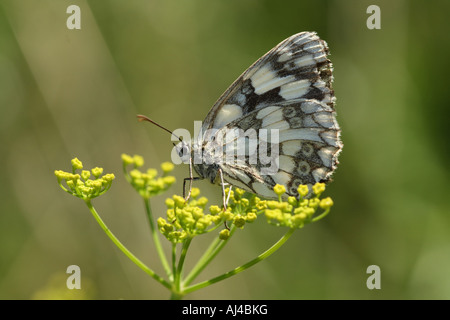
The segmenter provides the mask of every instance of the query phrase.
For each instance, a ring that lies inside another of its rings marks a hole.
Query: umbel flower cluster
[[[243,198],[244,191],[240,189],[233,191],[226,189],[226,193],[230,195],[230,200],[226,210],[216,205],[212,205],[206,210],[206,206],[209,200],[205,197],[199,197],[201,191],[197,188],[193,188],[191,194],[191,200],[187,203],[182,196],[175,195],[171,198],[166,199],[167,213],[167,220],[161,217],[157,220],[158,226],[162,234],[170,241],[175,243],[180,242],[189,237],[213,231],[226,222],[230,222],[235,226],[242,229],[246,223],[250,223],[254,221],[264,208],[257,204],[261,202],[259,198],[253,195],[247,195],[247,198]],[[230,231],[226,228],[220,232],[219,237],[224,240],[228,238]]]
[[[83,170],[83,164],[76,158],[72,160],[72,172],[54,171],[61,189],[68,193],[84,200],[95,219],[103,230],[116,246],[134,263],[145,272],[172,292],[171,298],[178,299],[189,293],[230,277],[243,271],[273,254],[287,241],[294,231],[309,223],[317,221],[328,214],[333,203],[330,197],[320,199],[325,189],[325,184],[319,183],[312,186],[300,185],[298,189],[299,197],[287,197],[285,186],[275,185],[273,189],[278,198],[277,200],[265,200],[238,188],[230,187],[225,190],[226,204],[208,205],[208,198],[201,196],[199,188],[192,188],[189,200],[176,194],[164,200],[167,208],[165,217],[153,218],[149,199],[166,191],[175,183],[175,177],[168,174],[174,169],[173,163],[164,162],[161,166],[162,174],[155,169],[140,170],[145,161],[138,155],[130,156],[123,153],[122,158],[124,176],[144,201],[152,237],[159,256],[167,276],[166,280],[146,265],[129,250],[122,243],[107,226],[90,201],[109,190],[115,177],[112,173],[103,175],[103,169],[98,167],[88,170]],[[287,229],[286,233],[273,245],[255,258],[240,266],[211,279],[190,285],[194,280],[222,249],[236,230],[242,229],[249,223],[253,223],[260,215],[264,215],[269,224]],[[217,229],[218,234],[190,272],[184,277],[184,263],[191,240],[196,236],[212,232]],[[171,267],[158,236],[158,231],[172,243],[172,252]],[[181,244],[178,258],[176,247]]]
[[[273,225],[294,228],[302,228],[305,224],[319,220],[326,215],[333,204],[332,198],[319,199],[325,188],[325,184],[317,183],[312,187],[313,195],[309,194],[309,188],[305,185],[300,185],[298,189],[300,198],[288,197],[286,202],[282,197],[286,191],[285,187],[277,184],[273,189],[280,199],[276,200],[262,200],[255,195],[238,188],[231,190],[227,188],[225,191],[230,200],[227,206],[226,210],[214,204],[206,209],[208,199],[204,197],[199,197],[201,191],[197,188],[192,189],[192,200],[186,202],[182,197],[175,195],[171,198],[166,199],[167,213],[167,219],[160,217],[157,221],[159,229],[168,240],[174,243],[181,242],[188,237],[213,231],[225,222],[242,229],[246,223],[254,222],[260,214],[264,213],[269,223]],[[224,228],[218,236],[225,241],[230,235],[230,228]],[[323,210],[320,215],[316,215],[319,208]],[[309,195],[309,199],[305,198]]]
[[[103,194],[111,187],[112,182],[115,178],[114,174],[106,174],[102,176],[103,168],[96,167],[90,170],[83,170],[83,165],[81,161],[76,158],[71,160],[72,166],[72,173],[67,172],[60,170],[56,170],[55,173],[59,184],[62,189],[70,194],[83,199],[87,201]],[[76,170],[82,170],[80,174],[76,173]],[[96,179],[91,179],[91,173],[94,178]]]
[[[332,198],[328,197],[320,200],[320,196],[325,190],[325,183],[316,183],[312,188],[313,194],[311,194],[307,185],[299,185],[298,189],[299,197],[298,199],[292,196],[287,198],[287,201],[282,201],[282,196],[286,191],[285,187],[281,185],[276,185],[274,188],[274,192],[278,195],[279,199],[278,201],[266,201],[265,215],[269,223],[279,226],[283,226],[291,228],[301,228],[307,223],[316,221],[322,218],[326,215],[333,204]],[[318,208],[325,210],[320,215],[316,215]],[[309,199],[305,197],[310,196]]]
[[[172,184],[174,184],[176,180],[174,176],[169,176],[168,173],[172,171],[175,166],[169,162],[165,162],[160,165],[163,172],[162,176],[158,177],[158,173],[156,169],[152,168],[148,169],[145,173],[137,169],[144,165],[144,160],[142,156],[137,155],[131,156],[126,154],[122,154],[122,160],[124,173],[127,180],[140,195],[145,199],[158,195],[168,190]],[[131,171],[127,171],[127,167],[131,165],[134,167]]]
[[[230,236],[230,230],[228,225],[243,229],[246,224],[254,222],[260,214],[264,214],[270,224],[277,226],[292,228],[302,228],[305,224],[319,220],[326,215],[333,204],[332,198],[319,198],[325,190],[325,183],[316,183],[312,188],[312,193],[306,184],[298,187],[299,198],[291,197],[283,198],[286,191],[285,187],[281,185],[276,185],[273,190],[278,196],[278,200],[264,200],[239,188],[225,190],[228,200],[227,209],[217,205],[207,206],[208,199],[200,195],[200,191],[197,187],[192,189],[190,200],[186,202],[183,197],[176,195],[166,199],[165,203],[167,207],[166,218],[160,217],[156,221],[160,231],[171,243],[179,243],[188,238],[213,231],[221,226],[226,226],[219,232],[219,237],[224,240]],[[158,175],[158,170],[151,168],[141,172],[138,168],[143,167],[144,161],[141,156],[122,154],[122,160],[125,177],[142,198],[147,199],[167,191],[176,180],[169,174],[174,168],[173,163],[165,162],[161,164],[162,175]],[[106,174],[102,176],[103,169],[97,167],[90,170],[83,170],[83,164],[75,157],[72,161],[72,173],[56,170],[55,174],[62,189],[71,194],[87,201],[105,193],[110,188],[115,174]],[[319,208],[322,212],[317,215]],[[75,172],[82,169],[81,173]],[[131,166],[132,170],[126,170]]]

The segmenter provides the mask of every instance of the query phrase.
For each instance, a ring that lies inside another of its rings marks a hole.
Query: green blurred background
[[[110,191],[93,203],[113,232],[139,257],[158,272],[163,273],[151,241],[142,202],[121,174],[121,153],[144,155],[147,166],[158,167],[161,162],[169,160],[172,147],[169,135],[159,128],[136,122],[136,114],[143,113],[172,129],[185,128],[193,131],[193,120],[202,120],[216,99],[250,64],[286,37],[301,31],[314,30],[329,44],[334,65],[338,118],[343,132],[344,150],[340,158],[341,163],[326,193],[336,203],[327,219],[296,232],[286,245],[267,260],[234,277],[191,294],[187,298],[202,299],[450,299],[450,223],[448,198],[449,160],[449,93],[450,49],[449,1],[302,1],[212,0],[162,1],[0,0],[0,299],[58,298],[115,299],[167,299],[170,293],[128,260],[110,241],[99,227],[82,201],[65,193],[59,188],[53,173],[55,169],[70,170],[70,159],[76,156],[89,168],[99,165],[117,177]],[[276,241],[285,231],[269,225],[262,218],[238,233],[199,279],[203,280],[224,272],[251,259]],[[65,288],[66,267],[73,263],[81,267],[83,290],[74,295]],[[381,7],[381,30],[368,30],[366,7],[375,3]],[[81,7],[81,30],[68,30],[66,9],[71,3]],[[366,283],[368,265],[381,267],[381,290],[367,290]],[[220,203],[220,188],[203,181],[196,184],[212,203]],[[206,244],[201,237],[194,240],[187,264],[191,267]],[[189,174],[187,166],[178,166],[175,171],[178,182],[167,195],[181,192],[181,180]],[[152,200],[155,215],[164,215],[164,195]]]

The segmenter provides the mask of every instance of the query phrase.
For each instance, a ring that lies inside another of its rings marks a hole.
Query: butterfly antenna
[[[142,122],[143,121],[147,121],[155,125],[169,133],[174,136],[181,142],[182,142],[182,139],[173,133],[173,132],[166,128],[144,115],[137,115],[138,121]]]
[[[181,142],[183,142],[183,140],[168,129],[157,123],[146,116],[144,115],[137,115],[138,121],[143,122],[141,121],[146,121],[151,123],[155,125],[169,133],[174,136]],[[192,182],[195,178],[193,177],[192,166],[192,157],[190,157],[189,168],[190,177],[188,178],[190,181],[189,187],[189,191],[187,197],[185,197],[185,201],[188,201],[191,195],[192,187]],[[183,185],[183,196],[185,191],[184,184]],[[187,180],[185,179],[184,183]]]

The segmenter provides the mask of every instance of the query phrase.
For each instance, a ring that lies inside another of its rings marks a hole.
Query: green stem
[[[172,274],[175,275],[176,273],[176,243],[172,243]]]
[[[205,287],[228,278],[241,272],[247,269],[257,263],[265,259],[271,255],[275,252],[286,242],[296,229],[291,228],[284,236],[277,241],[274,245],[254,259],[241,266],[234,269],[221,275],[206,281],[204,281],[186,288],[183,292],[183,294],[187,294],[194,291]]]
[[[227,240],[222,240],[218,237],[214,240],[205,252],[191,271],[185,279],[183,283],[184,286],[188,286],[200,273],[214,258],[222,249],[231,237],[237,228],[233,225],[231,228],[230,235]]]
[[[180,293],[181,293],[181,279],[183,271],[184,263],[186,256],[186,254],[192,240],[192,237],[188,237],[183,243],[183,246],[181,251],[179,260],[175,275],[174,276],[174,285],[172,290],[173,294]]]
[[[124,174],[124,176],[129,183],[131,184],[131,178],[129,174],[128,175],[127,167],[127,163],[126,165],[123,161],[122,165],[122,169]]]
[[[164,251],[162,247],[158,236],[158,232],[156,232],[154,221],[150,204],[150,202],[147,198],[147,200],[144,200],[148,219],[152,236],[155,246],[162,264],[169,279],[173,277],[173,276],[172,272],[165,255]]]
[[[197,262],[193,268],[183,282],[185,286],[190,284],[206,265],[206,262],[211,255],[214,251],[219,245],[222,240],[217,236],[214,241],[212,241],[208,248]]]
[[[322,213],[318,216],[312,219],[311,222],[315,222],[323,218],[330,212],[330,208],[327,209]]]
[[[177,292],[172,291],[170,298],[170,300],[181,300],[183,298],[183,294],[181,294]]]
[[[140,268],[149,275],[159,282],[168,289],[172,288],[171,284],[164,279],[158,275],[135,256],[121,243],[109,229],[103,221],[92,205],[91,201],[88,198],[85,202],[96,220],[104,231],[117,247],[132,261]]]

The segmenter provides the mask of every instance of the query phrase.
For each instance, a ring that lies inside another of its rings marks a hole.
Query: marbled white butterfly
[[[335,117],[332,65],[327,56],[329,52],[327,43],[319,38],[315,32],[301,32],[284,40],[254,63],[230,86],[209,111],[202,125],[202,130],[193,143],[182,141],[175,148],[183,161],[190,164],[190,180],[190,190],[194,179],[208,179],[213,183],[229,184],[266,198],[276,198],[273,188],[276,184],[285,185],[288,195],[297,196],[299,183],[311,186],[317,182],[328,182],[338,163],[337,158],[343,147],[340,137],[340,129]],[[268,162],[263,162],[262,155],[272,154],[270,165],[275,163],[275,170],[266,170]],[[251,135],[261,133],[270,130],[270,135],[256,137]],[[193,177],[192,166],[200,177]],[[155,123],[144,116],[138,116],[142,119]],[[235,135],[228,135],[231,131]]]

